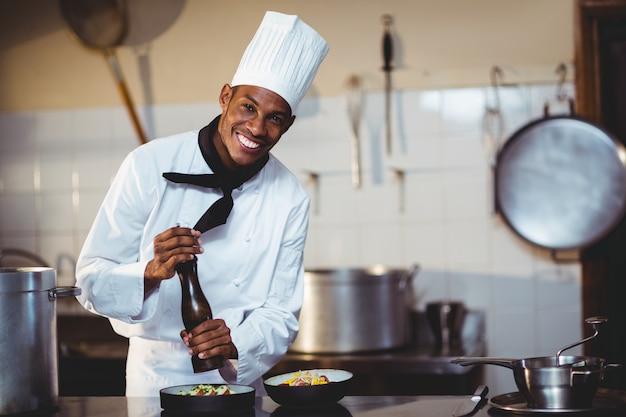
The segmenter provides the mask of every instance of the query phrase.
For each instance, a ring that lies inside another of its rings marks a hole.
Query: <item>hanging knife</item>
[[[384,61],[383,70],[385,73],[385,101],[386,123],[386,141],[387,153],[391,155],[391,91],[392,87],[391,82],[391,77],[393,54],[393,46],[391,32],[392,17],[389,15],[383,15],[382,19],[384,28],[383,43],[383,55]]]
[[[489,391],[487,385],[479,385],[472,396],[463,400],[462,402],[458,404],[452,414],[455,417],[469,416],[475,413],[482,405]]]

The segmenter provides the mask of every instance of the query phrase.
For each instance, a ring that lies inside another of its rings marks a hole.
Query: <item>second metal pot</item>
[[[409,270],[391,269],[378,266],[367,269],[352,268],[305,271],[304,299],[300,317],[300,331],[290,350],[295,352],[314,353],[347,353],[351,352],[384,350],[402,346],[408,342],[408,320],[409,312],[406,290],[410,282],[418,272],[417,265]]]

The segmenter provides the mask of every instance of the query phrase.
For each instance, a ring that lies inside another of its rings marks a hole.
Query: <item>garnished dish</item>
[[[326,375],[322,374],[317,371],[313,370],[314,371],[298,371],[294,373],[292,377],[281,383],[280,386],[303,386],[322,385],[327,384],[331,381],[329,379]]]
[[[327,406],[337,402],[346,395],[353,374],[345,370],[331,369],[311,369],[296,371],[273,376],[264,381],[264,387],[271,399],[282,406],[301,407],[316,407]]]
[[[234,394],[228,385],[199,384],[194,386],[188,390],[180,390],[178,394],[185,396],[204,396],[227,395]]]
[[[250,386],[232,384],[210,383],[213,381],[206,381],[208,383],[180,385],[164,388],[160,390],[161,407],[164,411],[163,416],[185,415],[190,416],[198,413],[204,416],[212,413],[222,415],[226,413],[249,411],[254,407],[255,397],[255,389]]]

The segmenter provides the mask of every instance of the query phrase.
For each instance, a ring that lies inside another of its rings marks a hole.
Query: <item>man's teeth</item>
[[[252,141],[251,141],[244,136],[240,135],[238,135],[238,140],[239,138],[240,143],[242,143],[245,147],[255,149],[259,147],[260,147],[260,145]]]

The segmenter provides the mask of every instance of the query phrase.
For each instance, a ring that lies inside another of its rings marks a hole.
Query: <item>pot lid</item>
[[[55,269],[47,267],[2,267],[0,270],[0,293],[28,292],[37,291],[46,291],[56,286],[56,273]]]
[[[626,152],[623,145],[603,130],[578,118],[566,116],[555,116],[538,120],[527,125],[514,134],[499,152],[495,172],[495,197],[498,211],[513,230],[530,242],[549,249],[582,249],[600,240],[613,230],[622,219],[626,206]]]

